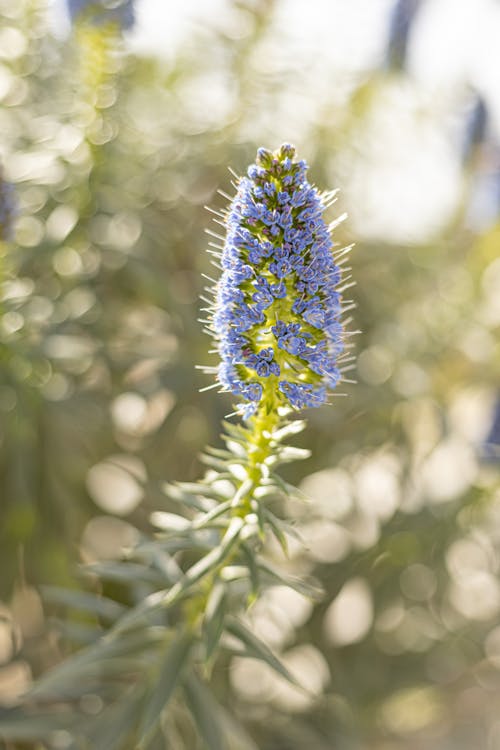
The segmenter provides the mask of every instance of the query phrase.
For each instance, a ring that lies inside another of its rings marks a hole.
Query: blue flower
[[[333,251],[333,245],[323,214],[329,196],[323,196],[307,180],[306,162],[296,160],[293,146],[286,144],[274,153],[264,148],[258,150],[256,161],[237,183],[237,192],[224,216],[226,234],[220,257],[222,274],[214,289],[215,300],[211,311],[210,326],[221,360],[217,376],[223,388],[243,400],[238,409],[248,418],[265,403],[267,410],[285,406],[297,409],[319,406],[326,401],[328,389],[334,388],[340,380],[339,358],[344,352],[341,297],[338,287],[341,276]]]
[[[134,4],[133,0],[66,0],[69,14],[72,21],[84,18],[94,24],[98,25],[102,25],[106,23],[116,23],[123,29],[129,29],[133,26],[135,21]]]
[[[404,70],[406,63],[408,47],[414,21],[421,4],[421,0],[396,0],[390,16],[389,31],[389,36],[386,57],[388,66],[398,70]]]
[[[462,164],[467,165],[479,147],[487,141],[487,137],[489,133],[490,118],[487,104],[482,96],[477,95],[467,116],[465,124],[462,147]]]
[[[5,181],[0,166],[0,241],[11,241],[13,233],[13,220],[17,212],[14,189],[11,183]]]

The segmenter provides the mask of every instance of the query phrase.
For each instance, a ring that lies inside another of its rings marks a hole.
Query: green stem
[[[242,482],[236,496],[237,501],[235,507],[238,515],[244,516],[253,511],[252,503],[255,491],[261,484],[266,472],[265,467],[266,461],[272,454],[274,449],[272,435],[282,421],[278,411],[279,401],[276,397],[277,380],[276,376],[270,376],[265,382],[263,395],[257,412],[250,420],[248,431],[248,456],[247,473],[248,479]]]

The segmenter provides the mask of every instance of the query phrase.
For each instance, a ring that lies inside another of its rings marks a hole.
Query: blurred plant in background
[[[197,455],[205,443],[216,441],[219,421],[232,407],[196,390],[205,385],[192,363],[206,361],[206,343],[197,324],[200,271],[212,275],[202,239],[207,203],[220,209],[216,188],[229,185],[226,164],[241,172],[259,144],[292,140],[307,158],[318,185],[339,185],[350,226],[337,229],[339,244],[358,243],[353,263],[357,283],[358,385],[331,407],[311,412],[306,442],[313,459],[285,473],[313,502],[287,500],[283,507],[310,549],[289,539],[288,575],[318,577],[327,593],[319,604],[282,585],[272,586],[250,611],[250,625],[310,691],[302,694],[259,663],[233,656],[212,678],[214,693],[262,750],[336,747],[377,750],[497,747],[499,740],[499,474],[495,418],[499,378],[498,89],[495,70],[496,3],[424,1],[405,30],[405,64],[388,66],[393,2],[319,3],[316,14],[291,0],[199,4],[175,40],[173,8],[167,24],[159,4],[135,2],[136,28],[93,26],[80,19],[68,38],[53,37],[44,2],[0,2],[0,116],[2,179],[12,185],[18,206],[12,237],[1,249],[0,487],[2,596],[0,694],[8,706],[32,679],[78,644],[94,637],[120,607],[145,595],[144,580],[89,582],[102,603],[97,614],[81,616],[74,605],[54,603],[60,590],[49,589],[42,607],[38,585],[76,585],[74,562],[112,565],[149,529],[150,511],[175,512],[177,505],[163,491],[163,480],[193,481],[199,472]],[[156,57],[144,50],[148,13],[155,14],[163,54]],[[90,714],[101,709],[90,693],[79,707]],[[69,738],[58,732],[46,746],[65,746]],[[179,735],[188,743],[193,736],[180,718]],[[96,46],[92,66],[86,44]]]

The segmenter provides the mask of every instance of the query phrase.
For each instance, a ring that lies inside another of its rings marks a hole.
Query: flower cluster
[[[67,7],[72,21],[83,18],[97,25],[102,25],[106,23],[115,23],[123,29],[129,29],[134,25],[135,19],[133,0],[67,0]]]
[[[340,378],[338,359],[344,348],[341,320],[340,269],[335,260],[329,229],[323,218],[323,211],[332,194],[322,196],[306,179],[307,164],[295,159],[295,149],[286,143],[275,153],[262,148],[258,150],[256,162],[237,183],[237,193],[223,218],[226,234],[220,257],[222,275],[215,287],[215,302],[212,312],[211,327],[221,359],[218,374],[220,385],[246,401],[243,410],[247,416],[253,414],[262,398],[272,398],[273,404],[301,408],[321,405],[326,399],[328,390],[336,386]]]
[[[13,219],[16,213],[16,209],[13,186],[8,182],[4,180],[1,168],[0,169],[0,241],[9,241],[12,239],[13,223]]]

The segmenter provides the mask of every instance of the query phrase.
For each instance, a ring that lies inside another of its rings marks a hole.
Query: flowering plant
[[[348,249],[334,253],[328,225],[323,221],[323,211],[334,199],[335,193],[320,194],[306,179],[306,163],[296,160],[294,148],[286,143],[275,153],[259,148],[256,162],[235,185],[237,191],[227,210],[216,217],[226,230],[222,246],[213,248],[223,272],[213,288],[206,322],[221,360],[215,371],[218,386],[237,397],[236,412],[244,423],[225,423],[225,450],[209,448],[203,458],[210,468],[201,482],[168,485],[165,490],[170,502],[177,503],[178,512],[157,511],[151,518],[159,533],[154,539],[141,539],[124,560],[94,564],[87,571],[105,582],[141,582],[127,603],[92,594],[47,590],[48,597],[98,615],[105,627],[90,634],[91,644],[44,676],[26,696],[24,709],[14,709],[0,717],[0,730],[8,737],[25,737],[27,731],[50,744],[53,730],[67,728],[76,739],[70,747],[127,748],[132,736],[135,748],[163,747],[164,738],[177,748],[182,740],[175,738],[176,717],[187,707],[202,739],[211,750],[232,747],[227,719],[203,684],[222,652],[261,659],[292,683],[295,679],[266,644],[250,631],[241,615],[266,585],[281,583],[310,596],[318,596],[318,586],[278,570],[265,556],[266,536],[273,535],[285,551],[293,528],[270,509],[271,501],[295,491],[276,474],[278,464],[308,456],[308,451],[286,446],[284,441],[304,428],[304,422],[293,417],[297,409],[319,406],[341,379],[341,363],[348,359],[342,311],[341,265]],[[97,712],[85,713],[85,696],[99,696]]]

